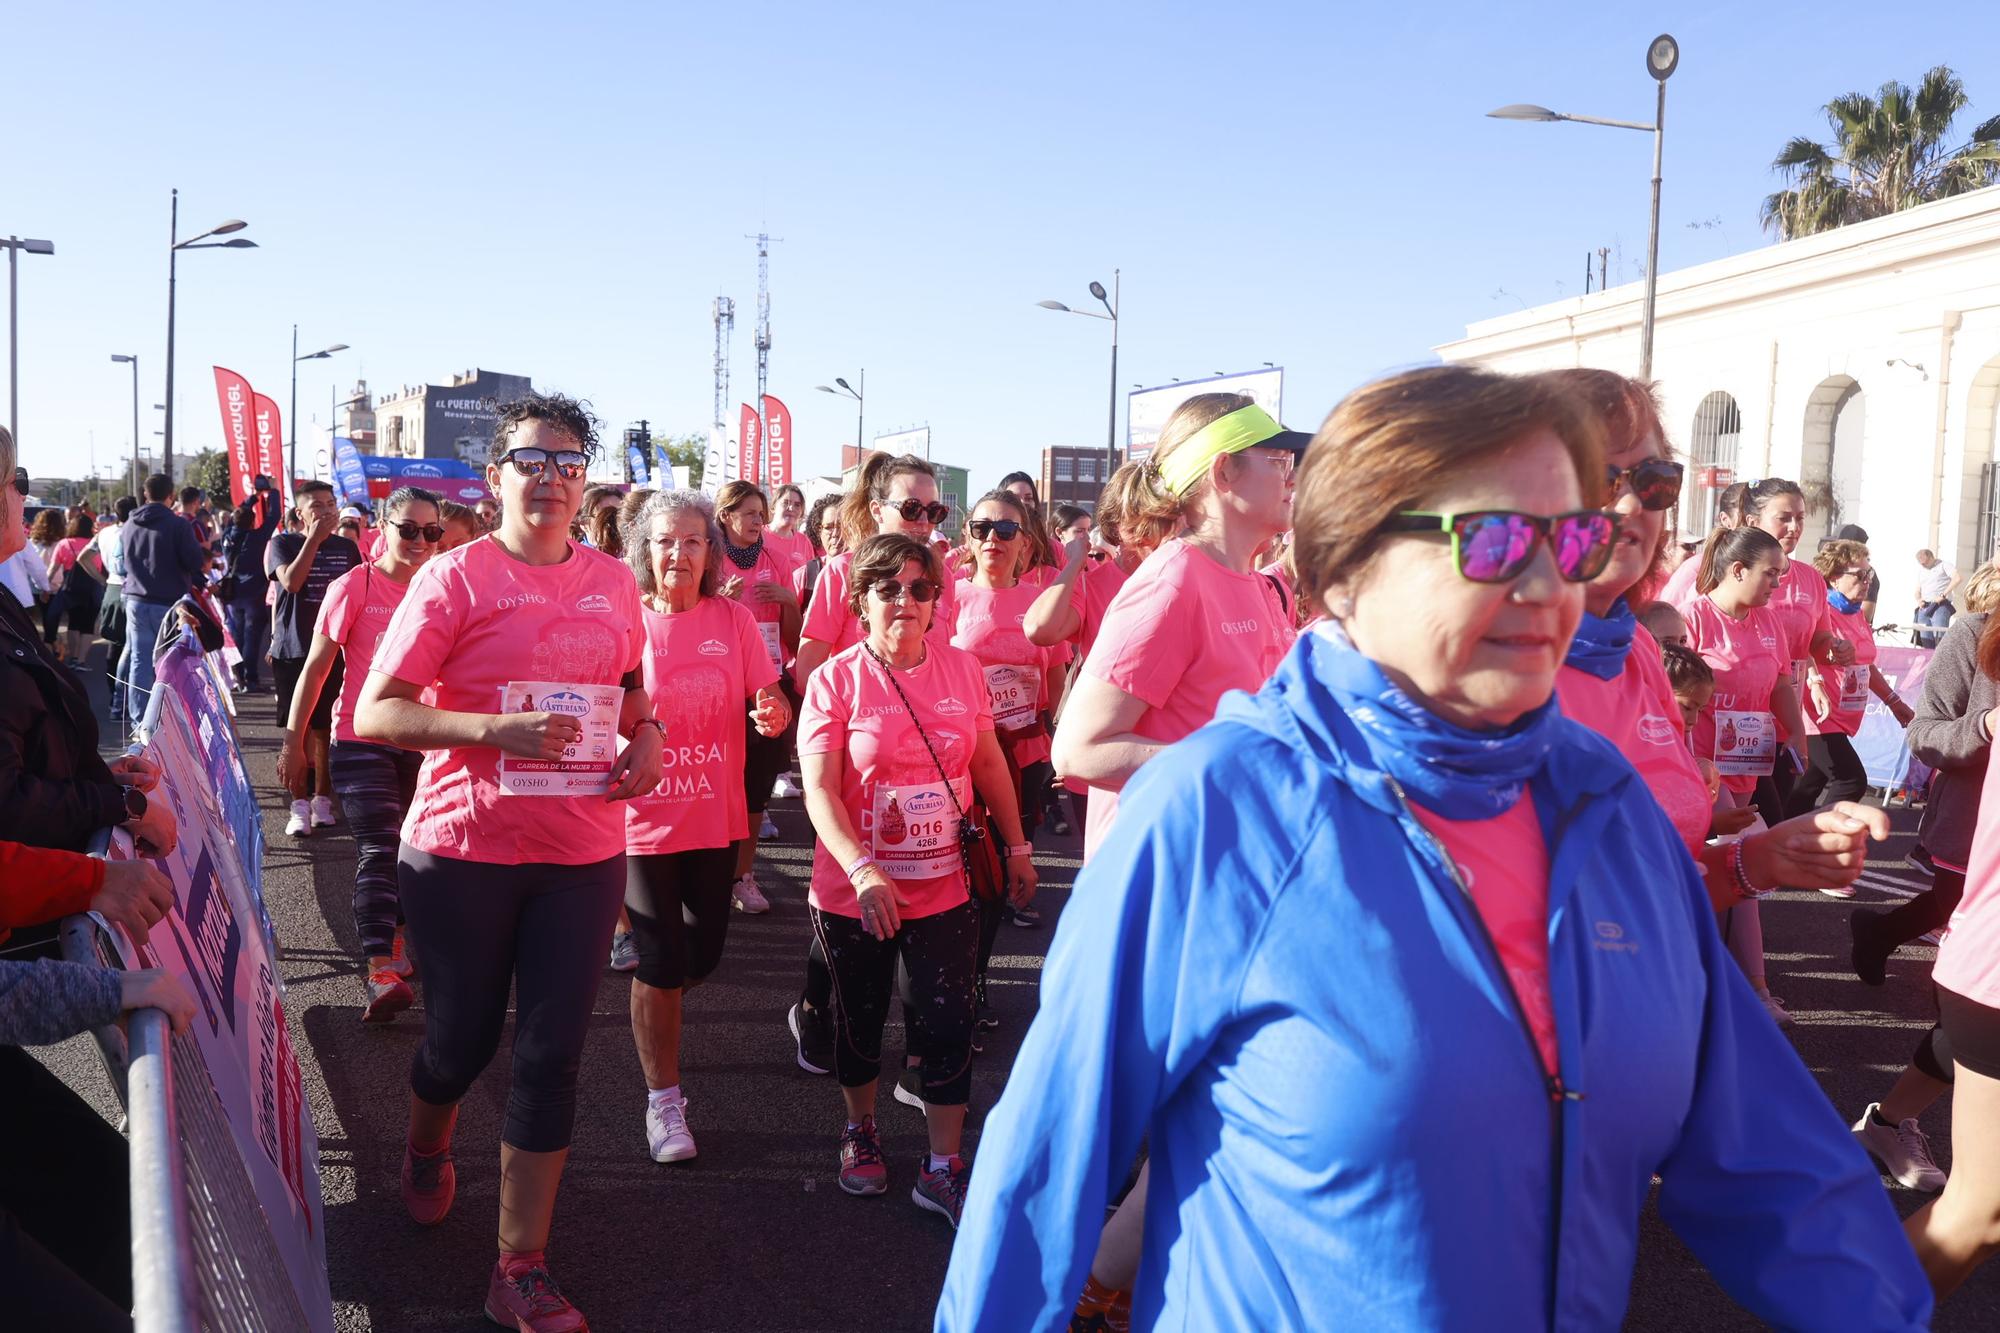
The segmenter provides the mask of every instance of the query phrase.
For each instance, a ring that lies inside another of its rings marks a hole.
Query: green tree
[[[1858,91],[1837,97],[1823,108],[1834,137],[1828,145],[1800,135],[1789,142],[1771,165],[1788,185],[1764,199],[1760,214],[1763,227],[1785,241],[2000,183],[2000,115],[1975,126],[1968,139],[1953,146],[1952,124],[1970,103],[1961,80],[1948,66],[1928,70],[1916,91],[1896,81],[1885,82],[1873,97]]]
[[[708,444],[708,435],[704,432],[671,437],[664,444],[666,455],[671,465],[688,467],[690,487],[699,487],[703,476]],[[656,450],[661,446],[657,439],[655,445]]]
[[[179,484],[197,486],[209,495],[211,506],[228,507],[231,501],[231,482],[228,457],[226,451],[215,449],[206,449],[197,454],[185,468]]]

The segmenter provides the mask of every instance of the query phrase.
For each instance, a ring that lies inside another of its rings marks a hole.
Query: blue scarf
[[[1862,604],[1860,601],[1852,600],[1846,597],[1834,588],[1829,585],[1826,596],[1828,604],[1835,610],[1844,614],[1852,614],[1859,610]]]
[[[1543,768],[1561,722],[1555,697],[1503,730],[1473,732],[1448,723],[1421,706],[1389,681],[1378,666],[1353,647],[1335,621],[1318,626],[1312,656],[1313,670],[1360,735],[1376,767],[1396,779],[1412,800],[1435,813],[1457,821],[1494,818],[1514,807],[1529,780]]]
[[[1599,617],[1584,611],[1564,663],[1606,681],[1614,679],[1623,671],[1634,638],[1637,625],[1636,616],[1622,595],[1611,605],[1609,617]]]

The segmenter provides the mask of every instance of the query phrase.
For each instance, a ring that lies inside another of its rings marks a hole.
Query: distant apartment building
[[[497,419],[496,405],[532,391],[529,377],[476,369],[453,376],[448,384],[406,386],[379,399],[373,406],[376,452],[384,456],[412,458],[449,458],[480,466],[486,463]]]
[[[1070,503],[1094,513],[1099,496],[1115,465],[1102,447],[1055,446],[1043,449],[1038,489],[1045,507],[1051,509],[1057,503]],[[1122,463],[1122,454],[1116,460]]]

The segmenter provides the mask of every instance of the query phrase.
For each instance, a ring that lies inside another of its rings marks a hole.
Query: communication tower
[[[769,352],[772,344],[768,279],[768,265],[769,245],[774,241],[783,241],[760,232],[754,239],[758,247],[758,316],[755,337],[755,345],[757,356],[757,389],[756,410],[759,416],[762,436],[768,442],[768,421],[764,420],[765,413],[764,402],[767,388]]]
[[[731,298],[719,295],[713,302],[712,313],[715,328],[714,375],[714,410],[713,427],[718,437],[726,434],[729,388],[729,339],[733,332],[734,316],[734,304]]]

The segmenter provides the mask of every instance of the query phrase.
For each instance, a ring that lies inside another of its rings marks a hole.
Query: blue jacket
[[[192,524],[162,502],[150,502],[137,508],[120,530],[126,572],[121,591],[124,598],[169,605],[178,601],[202,581],[207,561]]]
[[[1083,1286],[1109,1196],[1148,1137],[1152,1175],[1132,1327],[1177,1330],[1617,1329],[1623,1317],[1650,1177],[1661,1174],[1660,1213],[1744,1308],[1780,1327],[1921,1329],[1933,1299],[1877,1175],[1722,947],[1700,877],[1666,817],[1613,746],[1567,720],[1530,790],[1549,850],[1549,980],[1559,1033],[1561,1082],[1546,1076],[1475,910],[1314,670],[1325,641],[1306,634],[1257,696],[1229,695],[1215,722],[1149,763],[1123,793],[1117,825],[1069,900],[1044,973],[1040,1010],[986,1127],[935,1323],[937,1330],[1057,1330]]]

